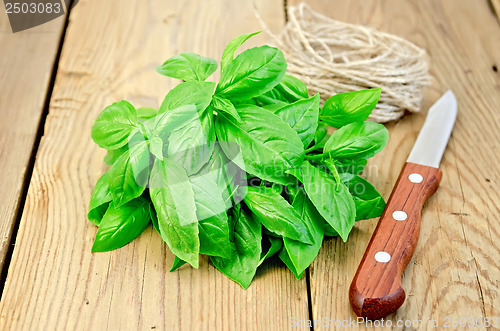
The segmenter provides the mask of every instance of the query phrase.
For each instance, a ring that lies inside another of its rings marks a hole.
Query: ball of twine
[[[334,94],[369,88],[382,87],[381,97],[377,106],[369,118],[374,121],[383,123],[401,118],[406,111],[419,112],[424,86],[431,84],[425,50],[402,38],[364,26],[336,21],[318,13],[302,2],[301,4],[288,8],[288,23],[277,36],[271,32],[256,10],[256,15],[266,32],[270,34],[280,49],[284,52],[288,65],[288,73],[302,80],[313,94],[320,92],[323,102]]]

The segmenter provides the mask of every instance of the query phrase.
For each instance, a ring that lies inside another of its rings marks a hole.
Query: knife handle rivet
[[[399,221],[403,221],[407,219],[407,213],[403,211],[397,210],[399,211],[394,211],[392,215],[395,220]]]
[[[383,251],[379,251],[374,255],[375,259],[377,262],[386,263],[390,261],[391,257],[392,256],[388,253]]]
[[[413,183],[421,183],[423,180],[423,176],[417,173],[413,173],[409,175],[408,179]]]

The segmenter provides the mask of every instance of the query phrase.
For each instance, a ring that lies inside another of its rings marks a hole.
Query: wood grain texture
[[[384,31],[405,37],[428,51],[434,83],[426,92],[422,107],[425,111],[442,93],[451,88],[458,99],[458,118],[441,165],[443,177],[439,190],[428,202],[423,211],[420,238],[413,260],[404,272],[402,282],[407,294],[406,302],[395,314],[388,317],[391,321],[404,320],[421,320],[425,323],[438,319],[442,327],[444,318],[459,317],[489,317],[500,316],[500,268],[498,264],[500,234],[499,227],[500,175],[498,165],[500,161],[500,75],[494,68],[500,64],[500,27],[486,1],[450,0],[401,1],[397,0],[379,1],[346,1],[306,0],[313,9],[338,20],[369,25]],[[377,223],[375,219],[357,223],[346,244],[335,238],[326,242],[311,269],[312,318],[356,319],[349,305],[347,290]],[[383,194],[388,197],[423,123],[424,114],[414,114],[388,126],[390,138],[387,148],[379,155],[369,162],[366,175]],[[295,4],[294,0],[287,2],[289,6]]]
[[[260,270],[253,284],[246,291],[220,273],[203,258],[198,271],[185,266],[176,272],[168,272],[174,258],[157,233],[148,228],[136,241],[114,252],[91,254],[91,248],[97,228],[85,219],[92,187],[105,169],[103,162],[104,153],[90,139],[90,129],[98,113],[106,106],[120,99],[130,100],[135,106],[158,107],[167,91],[178,82],[156,74],[154,68],[169,57],[184,51],[192,51],[219,59],[226,43],[239,34],[260,30],[249,2],[225,0],[209,1],[164,1],[114,0],[110,1],[82,0],[72,11],[46,124],[35,166],[0,307],[0,330],[34,329],[41,330],[59,329],[84,330],[95,329],[238,330],[253,329],[257,326],[267,329],[283,329],[288,325],[290,316],[306,319],[308,314],[306,279],[298,280],[283,266],[271,263]],[[274,29],[284,24],[282,1],[258,1],[264,18]],[[262,43],[266,37],[259,36],[249,41],[247,47]]]
[[[405,299],[405,292],[401,284],[402,274],[411,260],[417,244],[420,230],[421,212],[424,204],[431,195],[435,193],[441,180],[442,174],[441,169],[406,162],[396,183],[382,215],[372,236],[349,289],[349,299],[354,312],[359,316],[370,319],[379,319],[395,312],[403,303]],[[381,252],[389,254],[390,260],[378,262],[375,255]],[[417,183],[410,181],[410,176],[417,174],[423,177],[422,182]],[[398,219],[392,215],[396,212],[405,212],[406,219]]]
[[[7,15],[2,5],[0,12],[0,113],[2,117],[0,124],[0,182],[0,244],[0,270],[2,269],[16,220],[26,174],[44,107],[45,100],[60,39],[63,30],[65,17],[60,17],[46,24],[24,31],[16,33],[12,32]]]

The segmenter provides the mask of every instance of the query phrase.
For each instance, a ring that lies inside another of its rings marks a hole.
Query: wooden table
[[[155,66],[180,51],[192,51],[219,59],[225,44],[237,34],[260,30],[250,1],[236,0],[149,1],[129,0],[82,0],[65,16],[39,27],[13,34],[4,11],[0,15],[0,220],[0,259],[3,266],[0,330],[115,329],[284,329],[311,319],[331,322],[355,319],[348,303],[347,290],[377,220],[358,222],[347,244],[338,239],[326,240],[319,255],[305,276],[299,281],[276,259],[262,267],[247,291],[225,277],[203,258],[198,271],[187,267],[168,273],[173,257],[157,233],[149,229],[130,245],[109,253],[92,254],[90,250],[96,230],[85,218],[92,187],[105,168],[102,162],[104,154],[90,139],[90,129],[99,111],[116,100],[126,99],[137,105],[157,107],[164,93],[177,83],[154,73]],[[307,0],[312,8],[338,20],[369,25],[404,37],[429,51],[433,82],[422,103],[425,110],[450,87],[458,98],[459,116],[442,164],[444,176],[439,192],[429,200],[424,211],[419,245],[402,281],[408,300],[396,314],[387,317],[398,330],[397,321],[421,320],[425,329],[429,320],[439,320],[440,326],[454,318],[500,318],[500,171],[500,25],[494,9],[499,0],[421,0],[351,1]],[[422,124],[425,114],[414,114],[388,126],[391,137],[387,149],[369,163],[375,171],[368,177],[387,198]],[[285,24],[285,7],[296,4],[296,0],[257,0],[257,8],[275,33]],[[268,36],[262,35],[250,41],[248,47],[264,43]],[[415,324],[405,329],[417,329]]]

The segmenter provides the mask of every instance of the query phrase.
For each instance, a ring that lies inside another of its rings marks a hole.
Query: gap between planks
[[[32,176],[37,153],[42,138],[44,134],[44,130],[46,119],[49,113],[49,107],[57,73],[61,53],[64,40],[69,22],[69,17],[74,0],[71,0],[66,11],[64,24],[58,44],[57,50],[53,64],[49,83],[47,89],[41,116],[30,157],[26,170],[21,193],[12,232],[5,257],[0,276],[0,298],[2,297],[9,268],[21,219],[23,213],[27,195]]]

